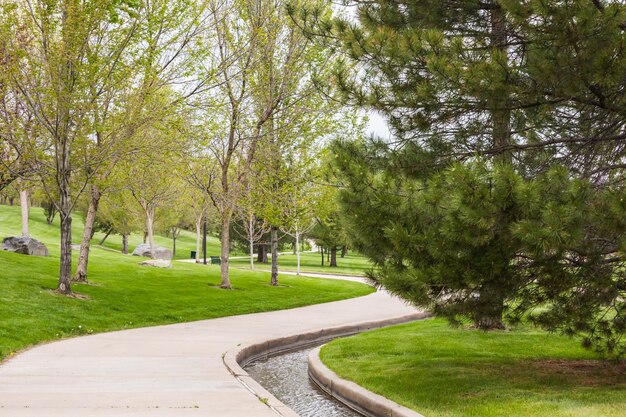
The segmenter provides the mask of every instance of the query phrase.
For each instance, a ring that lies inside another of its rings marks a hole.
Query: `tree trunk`
[[[292,242],[292,247],[293,255],[296,255],[297,253],[297,243],[295,239]]]
[[[90,242],[93,237],[94,231],[94,225],[101,195],[100,191],[96,185],[92,185],[91,190],[89,204],[84,226],[78,262],[77,269],[72,281],[86,283],[87,281],[87,273],[90,248]]]
[[[196,235],[196,244],[195,261],[196,263],[200,263],[200,253],[201,249],[202,229],[201,224],[202,226],[202,218],[198,219],[200,220],[197,219],[195,223]]]
[[[15,205],[14,204],[14,197],[10,197],[9,200],[10,207],[11,206]]]
[[[509,92],[506,90],[504,94],[499,94],[494,100],[491,112],[492,126],[492,134],[493,146],[497,148],[505,148],[511,144],[511,113],[509,101]],[[490,11],[491,34],[492,48],[499,53],[507,54],[508,30],[505,13],[500,6]],[[505,162],[511,162],[512,155],[510,150],[503,150],[500,154],[500,159]],[[502,85],[506,85],[508,80],[502,80]]]
[[[100,246],[103,245],[112,232],[113,231],[110,227],[106,232],[104,237],[103,237],[99,243]]]
[[[22,237],[29,237],[29,197],[29,193],[27,189],[20,189],[19,193],[20,199],[21,212],[22,228]]]
[[[502,291],[498,282],[495,282],[491,285],[485,285],[480,292],[480,309],[474,317],[474,324],[476,328],[483,330],[502,330],[506,328],[503,323],[504,301]]]
[[[257,246],[257,262],[259,263],[263,263],[264,257],[263,259],[264,253],[264,244],[260,243]]]
[[[60,260],[60,272],[58,288],[58,292],[62,294],[68,295],[72,294],[70,283],[71,279],[71,250],[72,252],[71,243],[71,225],[72,221],[71,214],[61,212],[60,215],[61,222],[60,229],[61,233],[60,246],[61,251]]]
[[[297,249],[297,254],[296,252],[297,260],[297,275],[300,275],[300,257],[299,234],[296,230],[295,237],[295,245]]]
[[[122,253],[124,254],[128,254],[128,234],[124,234],[126,233],[122,234]]]
[[[322,247],[324,246],[320,247],[321,251],[321,266],[324,266],[325,256],[324,251],[324,247]]]
[[[148,237],[148,241],[150,248],[150,256],[153,260],[155,257],[154,236],[153,232],[154,210],[150,208],[145,208],[146,220],[146,224]]]
[[[254,270],[254,243],[252,239],[250,239],[249,244],[249,252],[250,270]]]
[[[172,233],[173,245],[172,256],[173,258],[176,254],[176,242],[178,230],[176,227],[172,228]]]
[[[249,234],[249,248],[250,266],[250,270],[254,270],[254,246],[253,231],[254,223],[253,216],[249,216],[248,232]]]
[[[231,215],[229,214],[223,216],[222,222],[221,235],[221,282],[220,287],[226,289],[233,289],[229,278],[229,252],[230,244],[229,231],[230,227]]]
[[[329,248],[326,248],[327,260],[327,262],[330,262],[330,252]]]
[[[66,295],[71,295],[71,273],[72,251],[71,245],[72,237],[71,223],[72,223],[71,211],[72,207],[71,192],[71,175],[70,152],[69,150],[70,142],[65,133],[56,138],[55,144],[56,164],[56,180],[59,186],[59,212],[61,220],[60,229],[60,272],[57,292]],[[62,120],[66,120],[67,115],[63,115]]]
[[[145,231],[144,230],[143,241],[144,244],[147,243],[147,239],[148,233],[149,232]]]
[[[202,243],[203,263],[205,265],[207,265],[207,247],[206,243],[207,231],[207,224],[206,219],[204,219],[203,224],[203,234]]]
[[[330,267],[337,267],[337,248],[338,247],[334,246],[330,248],[330,254],[331,256],[330,261]]]
[[[45,212],[46,214],[46,221],[48,225],[52,225],[57,212],[56,207],[54,203],[50,201],[48,201],[44,204],[47,204]]]
[[[271,247],[272,255],[271,276],[271,286],[278,286],[278,227],[272,226],[271,229]]]
[[[512,152],[508,147],[512,144],[511,133],[510,91],[507,87],[509,81],[503,78],[500,82],[505,89],[495,97],[491,110],[492,128],[492,142],[494,147],[502,149],[497,158],[501,163],[512,164]],[[480,308],[474,319],[476,327],[484,330],[503,329],[504,295],[502,291],[501,280],[497,280],[490,285],[485,285],[480,291]],[[495,55],[502,53],[508,56],[508,34],[509,30],[504,11],[500,6],[490,10],[491,38],[491,45]],[[496,238],[501,241],[508,241],[510,233],[506,228],[497,232],[501,235]],[[507,224],[506,219],[502,218],[497,224]],[[502,76],[507,78],[508,70]]]
[[[342,245],[341,252],[341,258],[345,258],[345,257],[347,253],[347,245],[343,244],[345,245]]]

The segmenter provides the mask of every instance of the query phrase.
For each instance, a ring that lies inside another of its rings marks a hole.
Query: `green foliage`
[[[335,145],[336,163],[346,187],[341,194],[346,222],[358,248],[380,267],[371,277],[411,301],[427,307],[457,323],[469,317],[479,328],[499,327],[502,314],[514,323],[526,315],[546,328],[583,336],[585,344],[612,356],[626,353],[624,341],[623,211],[617,196],[624,194],[624,133],[626,57],[624,28],[626,5],[615,1],[544,2],[540,1],[355,1],[356,18],[323,14],[319,8],[294,3],[287,11],[311,33],[341,52],[336,62],[333,82],[346,101],[375,109],[387,116],[396,137],[390,142],[376,141]]]
[[[375,262],[379,269],[371,274],[373,279],[393,292],[458,324],[469,318],[480,328],[491,328],[503,314],[511,322],[518,322],[525,316],[548,329],[571,335],[582,335],[585,344],[608,355],[624,355],[626,346],[623,342],[626,280],[623,267],[624,207],[622,193],[609,189],[595,189],[589,181],[572,178],[565,168],[557,166],[533,179],[525,179],[506,164],[489,165],[477,162],[453,165],[424,179],[398,175],[394,169],[374,163],[378,149],[355,144],[337,144],[335,163],[345,177],[347,186],[340,194],[351,236],[356,248]]]

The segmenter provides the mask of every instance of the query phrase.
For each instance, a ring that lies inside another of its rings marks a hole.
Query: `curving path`
[[[271,339],[333,327],[405,316],[417,311],[382,290],[365,297],[295,309],[230,317],[186,323],[113,332],[65,340],[39,346],[23,353],[0,366],[0,417],[31,417],[152,416],[277,417],[276,413],[248,391],[225,367],[221,356],[227,351]]]

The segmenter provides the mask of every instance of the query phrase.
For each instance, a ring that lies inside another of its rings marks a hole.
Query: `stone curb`
[[[243,368],[250,362],[270,356],[296,350],[328,341],[337,338],[356,334],[365,331],[382,327],[419,320],[430,317],[430,313],[420,312],[390,319],[358,323],[356,324],[318,330],[255,343],[244,347],[239,346],[226,352],[222,356],[223,362],[231,374],[254,395],[279,415],[285,417],[299,417],[296,413],[276,398],[249,375]],[[416,417],[420,414],[411,414],[405,416]],[[405,417],[400,414],[394,414],[394,416]]]
[[[380,395],[374,393],[364,388],[353,382],[345,380],[341,378],[331,370],[324,365],[320,358],[320,354],[321,346],[309,352],[308,361],[308,372],[311,379],[317,386],[329,395],[345,405],[368,417],[424,417],[423,415],[396,403]]]

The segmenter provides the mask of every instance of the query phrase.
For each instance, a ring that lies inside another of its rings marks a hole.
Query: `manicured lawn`
[[[47,225],[42,209],[38,207],[32,207],[30,213],[30,223],[31,235],[38,240],[45,242],[52,254],[58,255],[59,241],[59,218],[57,214],[52,226]],[[19,234],[21,230],[21,215],[19,206],[12,206],[0,205],[0,237],[4,237]],[[176,259],[190,259],[190,251],[196,251],[195,233],[183,230],[177,240],[177,248]],[[83,223],[79,215],[74,215],[72,223],[72,243],[81,244]],[[122,236],[111,234],[103,244],[105,248],[121,251],[122,247]],[[207,256],[220,254],[220,243],[218,238],[211,236],[207,236]],[[143,243],[143,233],[134,233],[129,236],[129,252],[133,251],[138,244]],[[172,239],[164,236],[155,235],[155,241],[157,245],[171,249],[173,244]],[[96,247],[105,235],[101,232],[96,232],[92,241],[92,246]]]
[[[196,245],[195,234],[189,231],[183,230],[178,237],[176,243],[176,253],[174,256],[175,259],[190,259],[190,251],[196,251]],[[220,244],[219,239],[213,236],[207,236],[207,256],[216,255],[220,255]],[[122,251],[122,237],[119,235],[110,235],[102,246],[118,251]],[[129,252],[132,252],[139,244],[143,243],[143,236],[140,232],[129,235]],[[154,240],[158,246],[169,248],[171,251],[173,248],[173,242],[171,237],[156,235]],[[94,235],[93,244],[98,245],[101,240],[104,236],[104,233],[99,232]],[[81,235],[76,235],[73,240],[77,242],[80,241]]]
[[[331,268],[325,259],[325,265],[321,267],[321,254],[316,252],[305,252],[301,254],[301,271],[316,272],[341,275],[355,275],[360,276],[364,275],[365,271],[371,268],[371,265],[365,257],[352,253],[347,254],[344,258],[337,257],[337,262],[338,266]],[[290,254],[280,254],[278,260],[279,266],[279,270],[292,271],[297,271],[297,259],[296,255]],[[243,268],[249,268],[249,258],[244,258],[239,258],[231,260],[231,265]],[[271,269],[271,255],[268,264],[259,263],[255,263],[255,268],[266,270]]]
[[[511,331],[486,332],[450,328],[443,319],[431,319],[424,321],[386,328],[331,342],[322,349],[322,360],[339,375],[419,412],[427,417],[500,417],[504,416],[527,417],[573,417],[577,416],[622,417],[626,415],[626,363],[601,362],[596,355],[583,349],[578,341],[526,327]]]
[[[92,285],[74,285],[73,290],[85,298],[69,298],[57,295],[53,292],[58,280],[58,227],[47,225],[36,208],[31,214],[31,234],[48,244],[52,257],[33,257],[0,251],[0,279],[3,289],[0,295],[0,360],[18,350],[37,343],[75,335],[112,330],[186,321],[289,308],[353,297],[370,293],[373,289],[358,283],[287,276],[280,276],[281,287],[270,287],[268,273],[233,270],[231,276],[235,291],[219,290],[219,267],[175,262],[173,269],[161,269],[139,266],[138,262],[144,259],[99,248],[94,248],[90,263],[89,278]],[[15,207],[0,206],[0,236],[16,235],[21,227],[15,220]],[[81,228],[76,220],[74,231]]]

